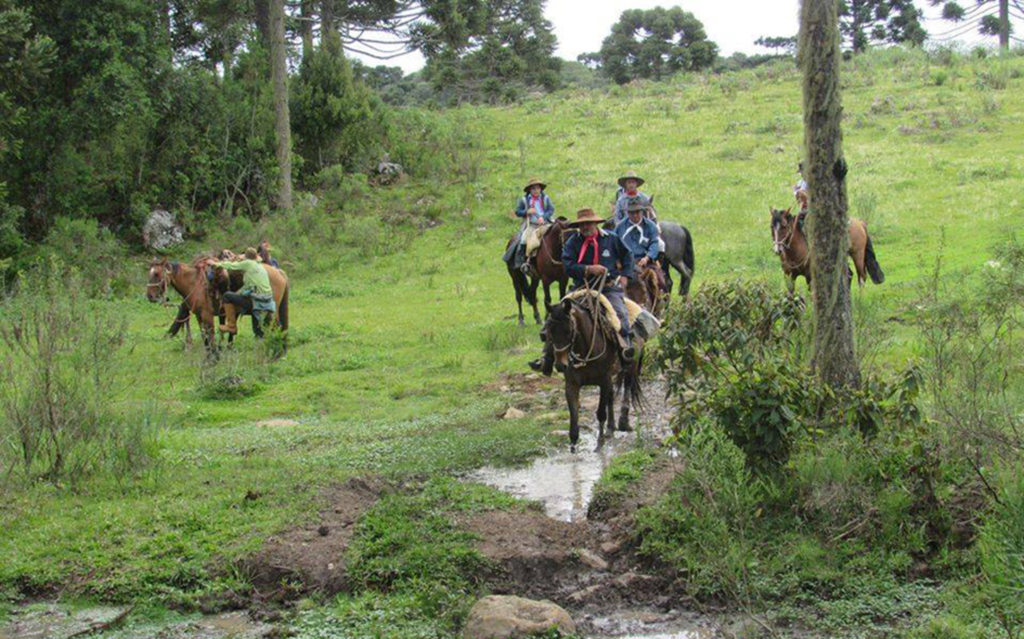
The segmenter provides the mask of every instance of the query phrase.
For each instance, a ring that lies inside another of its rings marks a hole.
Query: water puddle
[[[15,614],[6,627],[0,627],[0,639],[75,639],[86,636],[107,639],[257,639],[268,636],[273,629],[270,625],[254,621],[246,612],[234,612],[206,616],[190,620],[159,623],[146,622],[140,623],[125,619],[128,609],[102,607],[72,610],[59,604],[32,605]]]
[[[587,639],[715,639],[721,636],[709,623],[708,619],[699,617],[694,614],[677,612],[659,613],[644,609],[630,610],[618,610],[614,615],[593,617],[586,620],[586,626],[591,629]]]

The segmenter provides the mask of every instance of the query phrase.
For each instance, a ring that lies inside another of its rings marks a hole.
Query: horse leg
[[[570,415],[570,444],[571,452],[575,453],[579,438],[580,427],[579,426],[579,401],[580,385],[574,380],[570,380],[567,375],[566,382],[565,393]]]
[[[602,398],[601,402],[607,406],[607,418],[605,423],[608,437],[613,439],[616,425],[614,412],[615,400],[615,382],[613,378],[608,378],[602,386],[601,390]]]
[[[605,392],[605,388],[603,384],[599,387],[599,403],[597,411],[597,423],[598,439],[597,450],[601,450],[604,444],[605,436],[605,424],[608,418],[609,408]]]
[[[531,301],[535,323],[538,325],[542,324],[541,316],[540,316],[538,308],[537,289],[540,283],[540,279],[534,278],[530,283],[530,295],[528,299]],[[524,274],[524,280],[526,277]]]
[[[631,370],[623,370],[620,375],[619,386],[622,392],[622,402],[620,410],[620,415],[618,423],[618,430],[624,432],[628,432],[632,430],[630,424],[630,390],[633,379],[634,372],[631,366]]]
[[[787,275],[786,279],[786,283],[789,295],[791,296],[795,294],[795,284],[798,274],[793,274],[791,275]]]
[[[525,326],[525,318],[522,305],[523,301],[523,291],[520,282],[515,273],[510,272],[510,276],[512,277],[518,308],[518,325],[521,327]]]
[[[543,282],[544,293],[545,307],[547,309],[551,308],[551,290],[550,292],[551,281],[545,278]]]

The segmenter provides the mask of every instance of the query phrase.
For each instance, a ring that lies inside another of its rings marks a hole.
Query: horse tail
[[[277,316],[278,320],[278,325],[283,332],[287,332],[289,324],[289,308],[288,303],[290,288],[291,287],[287,285],[283,294]]]
[[[865,262],[867,270],[872,280],[876,284],[881,284],[885,281],[885,276],[878,262],[874,252],[872,242],[870,236],[867,236],[865,255]]]
[[[632,370],[623,370],[618,380],[620,389],[628,399],[632,407],[637,410],[647,409],[648,403],[642,387],[641,381],[643,364],[643,354],[642,349],[637,356],[637,360],[635,365]]]
[[[683,261],[689,270],[689,278],[693,276],[695,265],[695,256],[692,238],[692,235],[688,229],[684,229],[686,232],[686,240],[684,246]]]

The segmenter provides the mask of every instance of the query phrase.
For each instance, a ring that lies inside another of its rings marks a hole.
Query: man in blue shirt
[[[640,201],[632,201],[628,207],[628,218],[619,223],[615,229],[615,233],[631,253],[637,274],[651,263],[656,263],[659,253],[659,232],[657,223],[646,216],[647,205]]]
[[[590,209],[584,209],[578,212],[576,221],[568,226],[580,230],[567,239],[563,248],[562,259],[567,275],[573,279],[576,288],[583,286],[585,282],[594,289],[603,283],[601,291],[611,304],[620,321],[621,327],[620,335],[623,358],[628,361],[634,356],[628,313],[625,303],[625,287],[633,270],[633,256],[618,236],[598,228],[605,221]]]
[[[614,208],[614,221],[616,226],[628,217],[628,206],[629,202],[639,199],[650,206],[650,198],[645,194],[637,189],[646,182],[633,171],[629,171],[623,176],[618,179],[619,188],[616,195],[616,200]]]

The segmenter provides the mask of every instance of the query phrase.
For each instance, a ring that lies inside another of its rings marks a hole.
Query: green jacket
[[[269,276],[262,263],[252,260],[243,260],[236,262],[220,262],[219,265],[227,270],[236,271],[241,271],[243,274],[243,290],[259,296],[270,296],[272,300],[273,292],[270,283]]]

